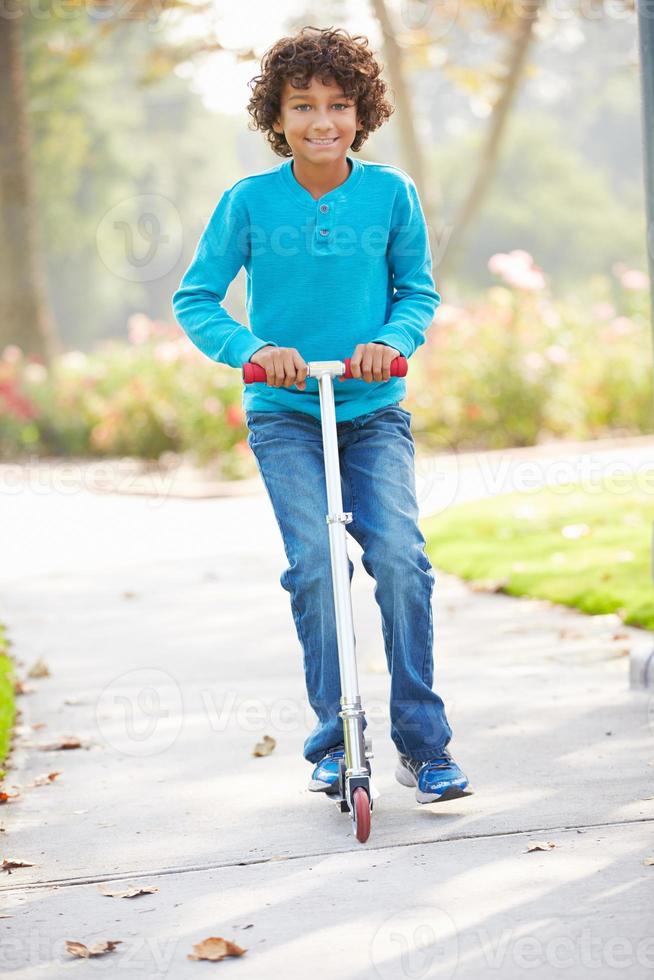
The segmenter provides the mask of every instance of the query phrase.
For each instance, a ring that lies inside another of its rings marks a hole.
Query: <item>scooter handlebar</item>
[[[266,382],[267,376],[265,369],[260,365],[251,362],[247,362],[242,365],[243,382],[247,384],[258,382]],[[408,369],[408,364],[407,360],[404,356],[400,355],[393,360],[390,365],[390,376],[395,377],[402,377],[406,376]],[[351,358],[346,358],[344,362],[345,366],[345,370],[341,377],[346,378],[353,378],[350,367]]]

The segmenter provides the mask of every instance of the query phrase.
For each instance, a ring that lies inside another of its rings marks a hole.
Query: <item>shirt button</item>
[[[325,204],[321,204],[319,209],[322,213],[326,213],[329,209],[329,206]]]
[[[328,235],[329,232],[328,229],[322,228],[320,229],[320,233],[323,237],[324,236]]]

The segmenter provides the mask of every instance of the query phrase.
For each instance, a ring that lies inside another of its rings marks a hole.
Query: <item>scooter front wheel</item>
[[[359,786],[354,789],[352,796],[353,809],[352,814],[353,829],[356,839],[362,843],[366,842],[370,833],[371,818],[370,801],[367,792],[363,787]]]

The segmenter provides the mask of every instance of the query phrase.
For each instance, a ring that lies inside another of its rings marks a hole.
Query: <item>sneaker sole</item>
[[[321,792],[327,795],[332,795],[339,792],[338,777],[335,782],[330,784],[319,780],[310,780],[308,787],[309,791],[314,792]]]
[[[474,795],[474,791],[467,787],[463,789],[454,786],[449,788],[439,795],[431,793],[425,793],[418,788],[418,782],[416,777],[409,771],[404,766],[398,765],[395,771],[395,775],[398,782],[402,785],[411,788],[415,787],[416,791],[415,795],[417,802],[423,804],[446,801]]]

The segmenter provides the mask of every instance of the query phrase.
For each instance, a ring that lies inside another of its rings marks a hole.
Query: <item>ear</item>
[[[272,124],[272,128],[276,133],[281,134],[283,133],[283,129],[280,121],[278,117]]]

